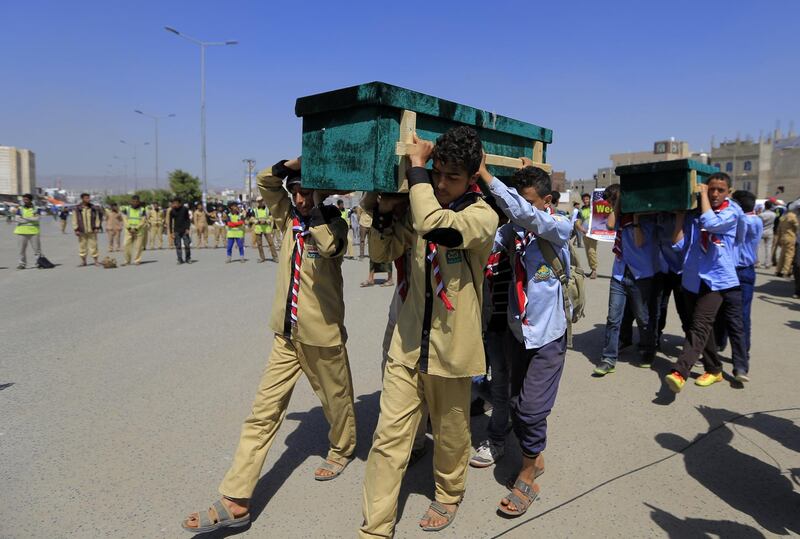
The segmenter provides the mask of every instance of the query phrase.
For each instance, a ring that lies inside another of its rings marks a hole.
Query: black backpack
[[[55,267],[56,266],[45,257],[44,256],[40,256],[37,260],[37,267],[41,269],[51,269]]]

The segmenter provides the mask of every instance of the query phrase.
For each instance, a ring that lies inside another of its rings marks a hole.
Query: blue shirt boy
[[[738,205],[726,198],[727,203],[720,209],[707,211],[701,214],[697,211],[687,214],[684,226],[684,239],[674,246],[679,249],[685,245],[685,251],[682,279],[682,287],[695,294],[700,292],[701,283],[705,283],[712,291],[724,290],[738,286],[739,282],[735,269],[734,247],[737,233],[737,222],[742,212]]]
[[[623,225],[621,217],[617,221],[617,234],[621,234],[621,240],[622,256],[615,256],[612,272],[612,278],[621,282],[625,275],[625,270],[627,266],[635,280],[652,277],[656,272],[658,260],[657,245],[655,241],[655,229],[653,220],[643,215],[637,223],[646,239],[644,244],[640,247],[635,244],[635,226],[632,222]]]

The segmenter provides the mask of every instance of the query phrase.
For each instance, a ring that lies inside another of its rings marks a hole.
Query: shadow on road
[[[0,390],[3,390],[8,388],[14,385],[14,383],[0,383]]]
[[[775,278],[754,286],[754,292],[768,295],[781,297],[782,296],[790,296],[793,285],[792,281]]]
[[[748,525],[727,520],[716,521],[703,519],[689,518],[682,519],[652,505],[645,503],[651,510],[651,519],[666,532],[668,537],[678,539],[706,539],[711,536],[720,537],[735,537],[741,539],[752,539],[765,537],[759,530]]]
[[[736,510],[750,515],[759,525],[773,534],[784,535],[791,533],[800,533],[800,494],[793,489],[792,481],[785,474],[791,473],[736,449],[730,445],[734,434],[730,427],[722,424],[737,414],[728,410],[701,406],[697,409],[706,419],[712,432],[699,434],[693,442],[699,442],[683,451],[690,442],[673,433],[663,433],[656,435],[655,439],[662,447],[678,452],[682,451],[688,476],[699,482],[715,496]],[[793,422],[764,414],[755,414],[749,418],[741,418],[734,424],[753,428],[789,448],[795,447],[799,429]],[[653,516],[654,521],[667,530],[661,523],[688,525],[689,520],[681,521],[670,515],[668,520],[661,511]],[[697,526],[709,525],[708,521],[698,521]],[[720,536],[740,536],[734,533]],[[700,536],[696,535],[681,535],[681,537]],[[720,525],[724,523],[717,522],[711,524]]]

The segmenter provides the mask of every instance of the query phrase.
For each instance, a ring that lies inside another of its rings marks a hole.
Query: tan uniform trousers
[[[356,443],[356,428],[352,379],[347,353],[345,346],[323,347],[310,346],[288,340],[282,336],[276,335],[273,342],[272,352],[258,388],[251,413],[242,426],[240,441],[231,466],[219,488],[221,494],[230,498],[247,499],[251,497],[261,473],[267,455],[285,415],[293,389],[301,374],[305,374],[322,405],[325,416],[330,425],[328,436],[331,445],[326,459],[343,464],[354,454]]]
[[[598,240],[594,239],[584,235],[584,245],[588,263],[590,271],[596,271],[598,266],[597,247]]]
[[[164,244],[163,239],[163,225],[152,225],[149,230],[149,249],[155,249],[157,244],[157,249],[162,249]]]
[[[78,236],[79,248],[79,255],[81,259],[85,259],[88,253],[93,258],[97,259],[99,255],[97,244],[97,232],[89,232],[87,233],[82,233]]]
[[[218,225],[213,225],[214,233],[215,248],[219,247],[221,243],[225,244],[226,240],[226,227]]]
[[[433,463],[435,487],[435,499],[441,503],[458,503],[463,497],[471,445],[469,417],[471,378],[447,378],[420,373],[390,359],[386,366],[380,403],[380,415],[367,462],[362,501],[364,523],[360,529],[360,538],[375,537],[387,538],[392,536],[396,517],[400,487],[409,459],[415,433],[422,416],[423,402],[429,407],[434,443]]]
[[[796,241],[796,236],[793,234],[787,234],[780,240],[780,256],[778,266],[779,272],[785,276],[789,276],[792,272],[792,267],[795,255]]]
[[[125,234],[124,258],[126,264],[130,264],[132,259],[137,264],[141,262],[142,253],[144,249],[144,244],[146,240],[146,235],[143,230],[133,233],[130,230],[126,229]]]
[[[252,238],[253,246],[258,248],[260,260],[265,260],[265,255],[263,247],[262,237],[266,242],[271,254],[272,260],[277,261],[277,252],[275,246],[274,233],[258,233],[254,232]]]
[[[109,240],[109,252],[119,251],[120,249],[121,230],[108,230],[107,232]]]
[[[207,248],[208,242],[208,226],[201,227],[195,227],[196,242],[199,248]]]

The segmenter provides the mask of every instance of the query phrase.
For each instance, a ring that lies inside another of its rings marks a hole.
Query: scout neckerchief
[[[526,231],[522,238],[516,232],[514,235],[514,251],[515,255],[514,266],[514,285],[515,297],[519,311],[522,325],[528,325],[527,314],[527,309],[528,301],[526,288],[527,282],[527,272],[524,265],[523,258],[527,247],[536,237],[532,231]]]
[[[703,253],[707,253],[709,245],[713,242],[715,244],[720,245],[721,241],[713,233],[709,233],[705,228],[701,228],[700,245],[701,249]],[[718,214],[729,206],[729,201],[726,199],[719,207],[713,210],[715,214]]]
[[[303,221],[296,212],[293,212],[292,229],[295,241],[293,257],[293,265],[291,307],[291,325],[297,326],[298,298],[300,283],[300,274],[305,241],[305,237],[309,234],[308,226],[307,222]]]
[[[445,291],[442,277],[440,271],[440,266],[437,255],[438,253],[437,245],[431,241],[427,241],[427,260],[430,262],[436,287],[434,293],[441,299],[447,311],[453,311],[454,308]],[[481,195],[480,189],[476,184],[472,184],[465,194],[449,204],[442,207],[453,210],[459,209],[474,202],[475,198]]]
[[[633,214],[622,214],[620,217],[620,221],[618,229],[615,235],[614,244],[612,250],[618,260],[622,260],[623,251],[622,234],[622,230],[633,224]]]
[[[393,261],[396,268],[397,277],[398,281],[397,290],[402,302],[405,302],[408,292],[408,284],[406,262],[406,255],[405,253]]]

